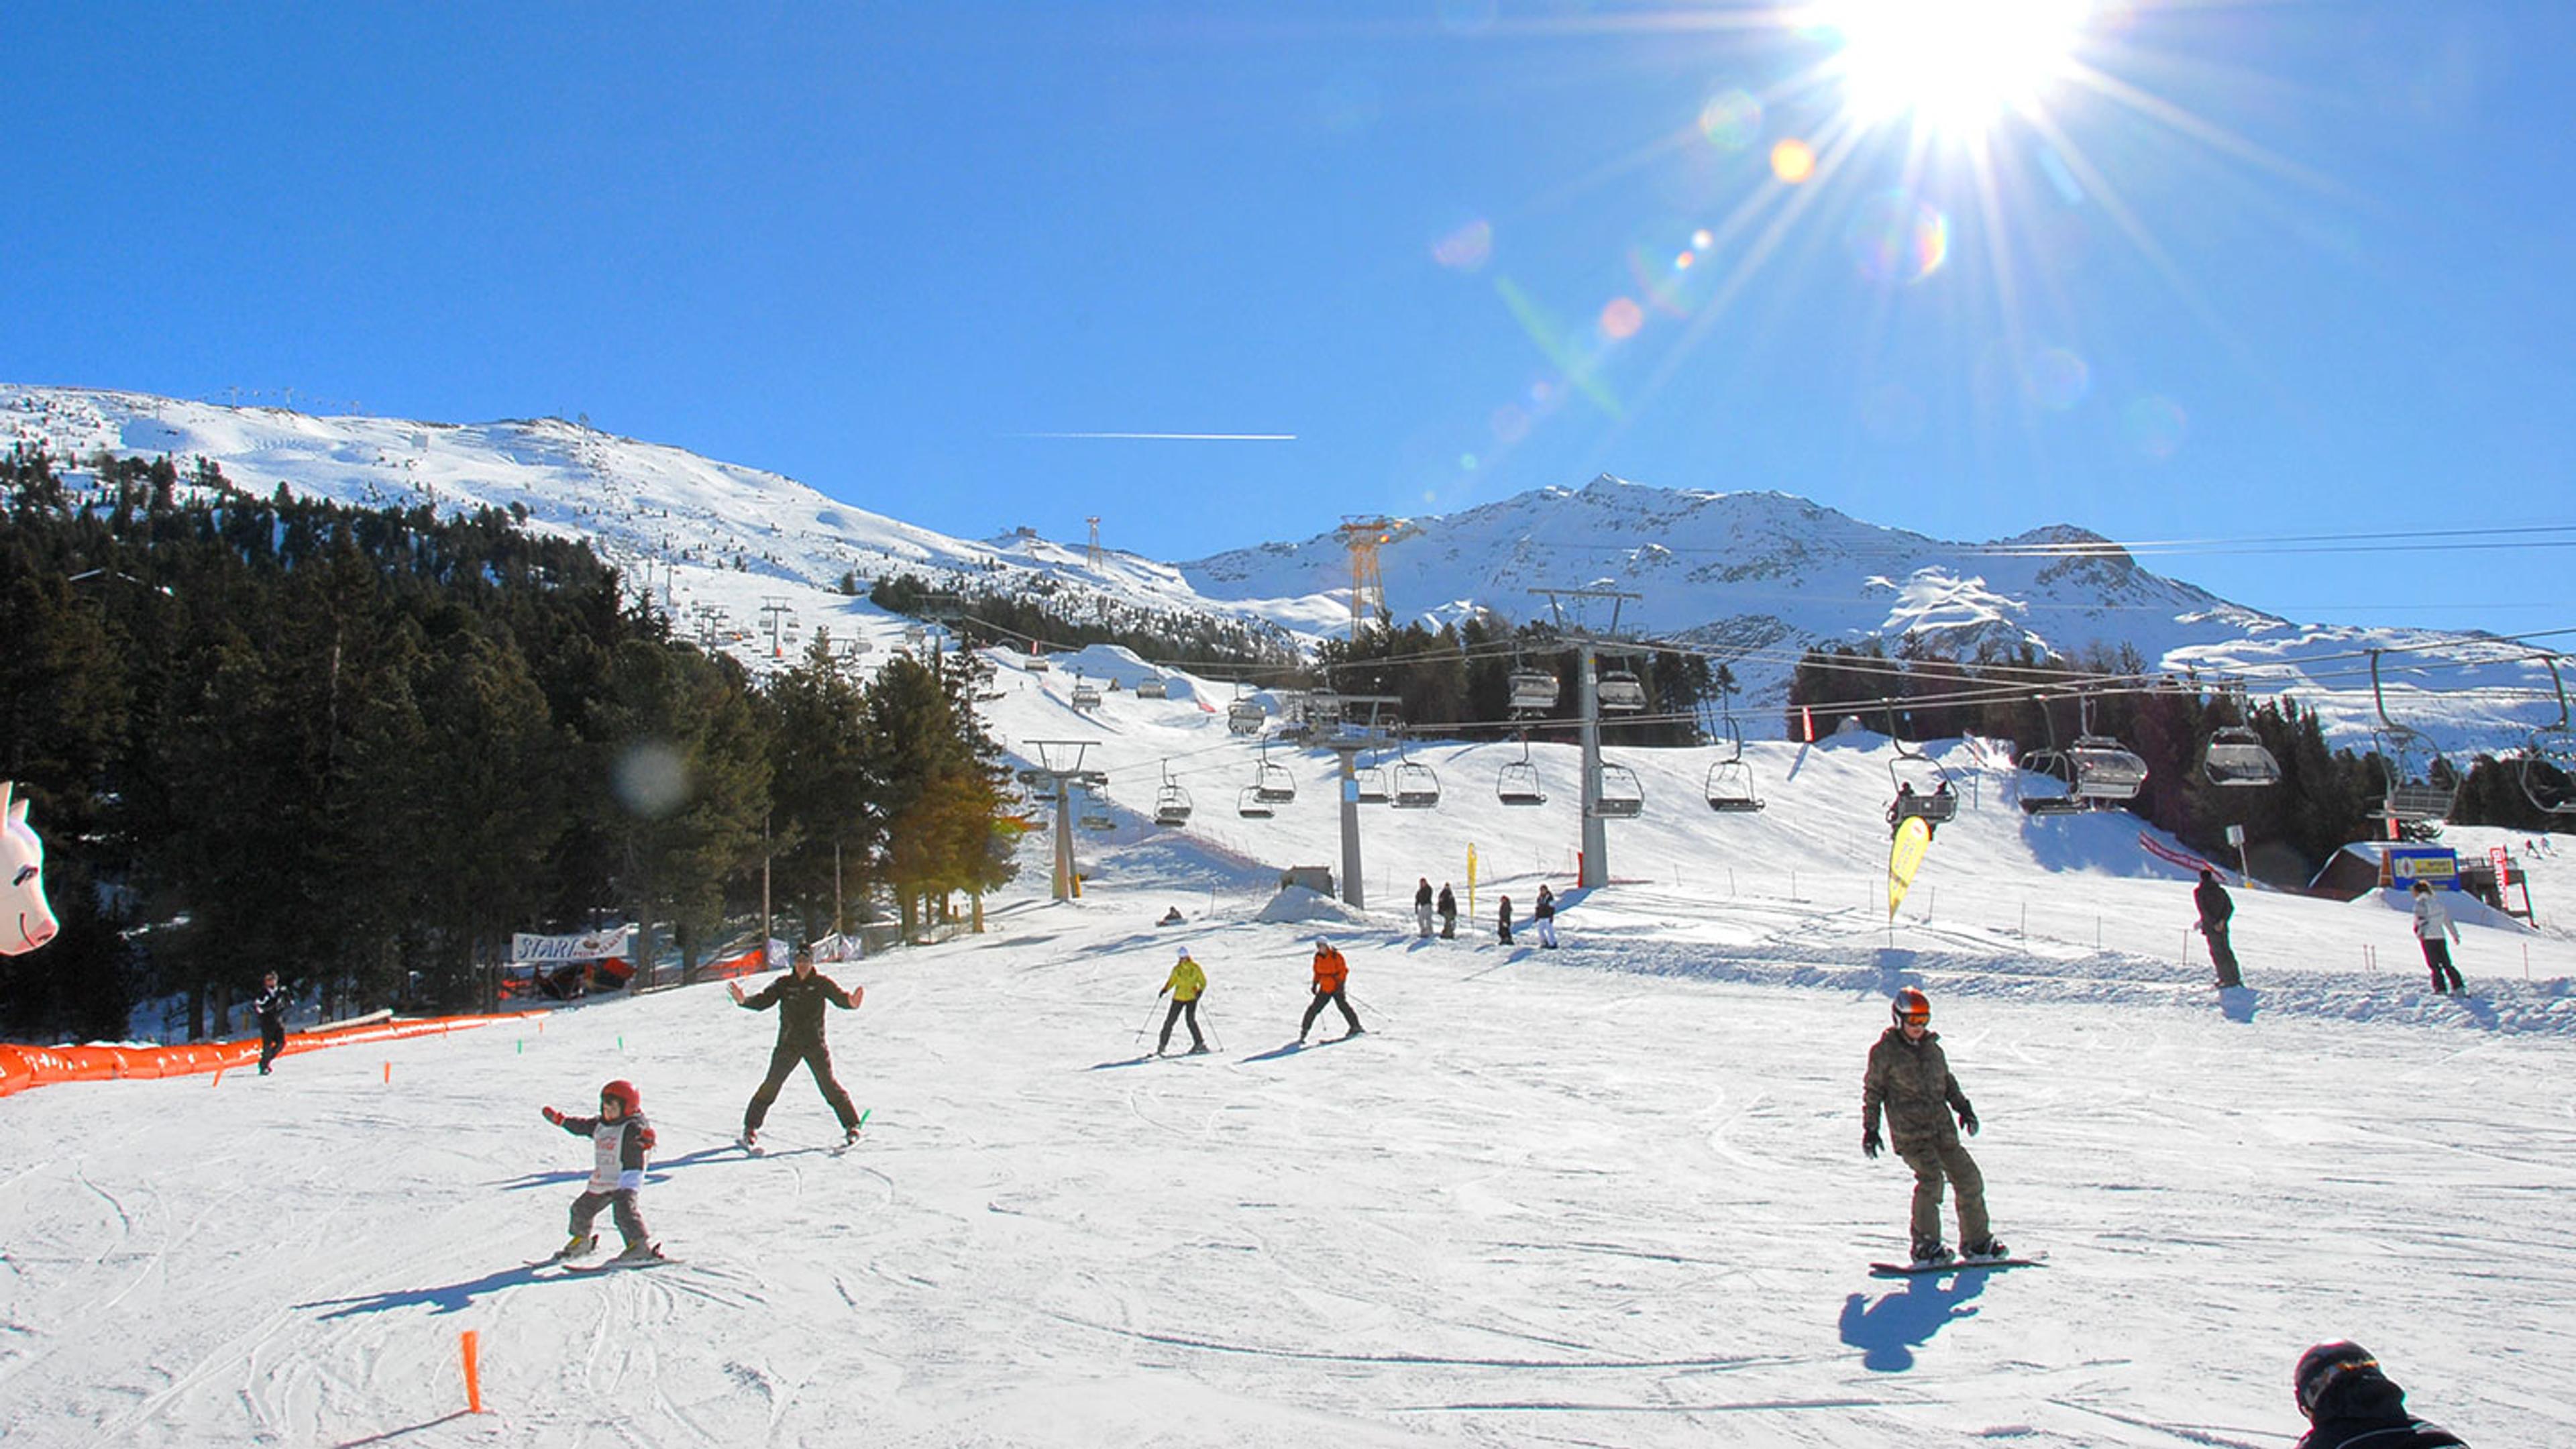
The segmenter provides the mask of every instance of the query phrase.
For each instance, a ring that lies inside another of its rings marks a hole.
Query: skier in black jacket
[[[797,949],[790,974],[777,979],[759,993],[746,997],[738,981],[727,984],[735,1003],[751,1010],[779,1007],[779,1028],[767,1075],[747,1106],[740,1142],[746,1149],[756,1145],[757,1133],[787,1076],[801,1062],[807,1066],[845,1132],[844,1144],[857,1140],[859,1118],[850,1098],[832,1074],[823,1018],[827,1003],[847,1010],[858,1007],[864,988],[844,989],[816,971],[810,948]]]
[[[2316,1345],[2303,1354],[2294,1373],[2294,1391],[2299,1408],[2313,1425],[2295,1449],[2438,1449],[2442,1446],[2465,1446],[2464,1441],[2442,1429],[2412,1417],[2405,1409],[2403,1391],[2383,1374],[2374,1356],[2358,1345],[2347,1341]]]
[[[1436,905],[1441,922],[1440,936],[1445,939],[1454,939],[1458,908],[1453,892],[1445,882],[1438,893]]]
[[[2229,939],[2229,927],[2233,909],[2232,902],[2212,869],[2203,868],[2193,894],[2199,921],[2199,929],[2206,939],[2217,974],[2216,984],[2221,988],[2242,987],[2238,962]]]
[[[290,1004],[289,994],[282,989],[277,972],[265,973],[263,980],[263,992],[252,1002],[261,1033],[260,1075],[270,1074],[272,1061],[282,1052],[285,1041],[284,1019]]]

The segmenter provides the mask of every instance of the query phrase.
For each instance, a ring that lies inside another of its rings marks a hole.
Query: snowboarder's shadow
[[[1864,1293],[1848,1295],[1839,1323],[1841,1341],[1864,1351],[1863,1367],[1876,1372],[1905,1372],[1915,1366],[1914,1348],[1927,1344],[1946,1324],[1975,1315],[1979,1310],[1963,1304],[1980,1293],[1991,1273],[1967,1270],[1956,1275],[1928,1274],[1907,1279],[1901,1288],[1881,1296],[1876,1303],[1867,1303]]]
[[[721,1158],[738,1158],[743,1155],[738,1148],[729,1144],[704,1148],[694,1152],[653,1162],[644,1179],[648,1186],[663,1182],[670,1171]],[[491,1184],[505,1190],[520,1190],[537,1187],[567,1185],[585,1181],[592,1175],[588,1170],[566,1169],[525,1175]]]
[[[2251,988],[2239,986],[2219,988],[2219,1003],[2222,1014],[2226,1019],[2242,1024],[2249,1024],[2253,1021],[2259,998]]]

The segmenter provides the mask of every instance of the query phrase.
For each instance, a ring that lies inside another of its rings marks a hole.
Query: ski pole
[[[1155,1029],[1155,1017],[1163,1011],[1162,998],[1158,995],[1154,1008],[1150,1011],[1146,1022],[1135,1031],[1134,1038],[1138,1040]]]
[[[1220,1052],[1225,1050],[1224,1044],[1213,1023],[1212,1014],[1202,1010],[1198,1015],[1200,1024],[1213,1049]]]

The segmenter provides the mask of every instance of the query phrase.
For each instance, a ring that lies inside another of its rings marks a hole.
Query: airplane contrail
[[[1295,441],[1296,434],[1203,433],[1165,432],[1104,432],[1036,432],[1011,434],[1012,437],[1034,439],[1231,441]]]

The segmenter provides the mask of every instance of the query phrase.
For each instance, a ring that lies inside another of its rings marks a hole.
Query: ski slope
[[[1322,755],[1284,754],[1300,796],[1267,823],[1235,818],[1229,789],[1253,757],[1203,683],[1075,715],[1064,670],[1003,670],[993,727],[1013,740],[1094,739],[1120,826],[1083,836],[1084,897],[1050,904],[1042,858],[992,908],[988,933],[839,968],[867,999],[830,1022],[841,1077],[873,1117],[846,1156],[810,1083],[791,1078],[755,1160],[729,1146],[775,1030],[711,984],[558,1012],[543,1025],[288,1058],[275,1076],[51,1086],[0,1102],[0,1428],[12,1445],[1344,1445],[2287,1446],[2300,1430],[2286,1374],[2307,1343],[2348,1335],[2378,1350],[2419,1410],[2484,1448],[2565,1443],[2576,1430],[2566,1198],[2576,1167],[2567,1081],[2576,939],[2548,922],[2576,870],[2531,856],[2544,930],[2463,915],[2466,1000],[2430,996],[2399,910],[2239,891],[2237,940],[2251,990],[2221,1001],[2184,945],[2189,882],[2142,853],[2126,816],[2027,822],[1969,744],[1943,753],[1969,797],[1891,927],[1879,878],[1888,749],[1870,738],[1750,749],[1768,810],[1718,818],[1696,796],[1712,752],[1620,753],[1646,784],[1646,814],[1611,826],[1613,887],[1568,895],[1562,951],[1492,945],[1493,892],[1572,886],[1571,749],[1536,747],[1551,803],[1516,811],[1493,800],[1497,746],[1428,745],[1444,799],[1427,813],[1367,807],[1370,913],[1270,892],[1277,866],[1340,860]],[[1865,1264],[1902,1251],[1908,1174],[1858,1153],[1858,1071],[1900,983],[1920,984],[1986,1131],[1975,1141],[1999,1235],[2048,1267],[1890,1283]],[[590,1151],[537,1116],[546,1103],[584,1112],[609,1077],[635,1080],[662,1139],[642,1208],[678,1265],[565,1280],[523,1268],[557,1244]],[[1157,987],[1182,942],[1208,967],[1212,1055],[1149,1060]],[[1346,951],[1366,1036],[1291,1052],[1317,933]],[[1470,844],[1490,871],[1457,941],[1413,938],[1413,879],[1465,887]],[[1191,830],[1143,826],[1164,758],[1198,798]],[[465,1416],[457,1335],[478,1333],[485,1415]]]

